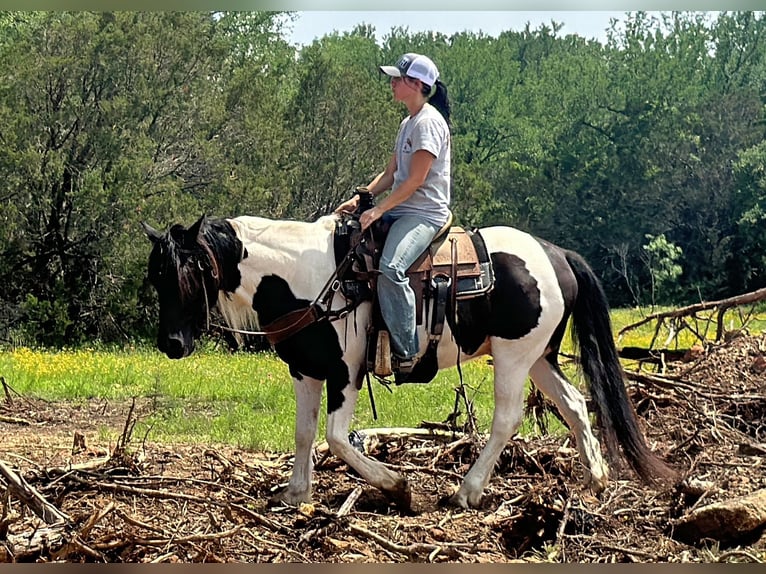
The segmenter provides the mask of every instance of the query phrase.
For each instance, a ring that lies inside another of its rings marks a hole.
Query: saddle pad
[[[453,243],[456,243],[456,260],[457,273],[458,277],[469,276],[481,276],[481,269],[479,263],[479,258],[470,235],[461,227],[453,226],[448,233],[444,235],[442,240],[432,244],[430,248],[408,269],[408,274],[428,272],[433,269],[448,270],[452,267],[452,255]]]

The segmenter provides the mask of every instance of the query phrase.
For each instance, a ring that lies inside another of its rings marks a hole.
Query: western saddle
[[[470,230],[452,224],[453,220],[451,212],[449,220],[437,233],[429,247],[411,266],[406,273],[416,298],[416,313],[418,324],[422,324],[424,306],[428,309],[430,318],[428,333],[429,341],[425,354],[434,353],[442,334],[445,320],[455,318],[458,301],[487,295],[494,286],[494,275],[491,262],[482,237],[476,229]],[[378,220],[363,237],[358,220],[361,212],[372,207],[372,198],[363,196],[358,212],[340,217],[336,226],[335,247],[336,260],[340,263],[352,250],[351,261],[338,276],[341,290],[352,308],[365,300],[373,300],[373,321],[368,337],[367,367],[369,371],[380,377],[393,375],[387,327],[383,320],[375,293],[381,252],[390,226]],[[395,383],[409,382],[406,377],[397,377]],[[416,382],[429,382],[421,378]],[[435,374],[435,369],[428,379]]]

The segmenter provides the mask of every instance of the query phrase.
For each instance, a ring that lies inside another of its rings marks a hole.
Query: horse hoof
[[[605,470],[597,475],[591,472],[586,471],[584,479],[585,486],[591,490],[595,494],[599,494],[605,490],[608,483],[608,472]]]
[[[275,494],[268,499],[268,506],[278,506],[287,505],[296,507],[303,503],[307,503],[311,502],[311,496],[310,492],[291,492],[288,487]]]
[[[463,495],[462,496],[459,491],[453,495],[441,497],[438,502],[438,506],[444,508],[467,509],[471,508],[467,497]],[[478,507],[478,504],[475,506]]]
[[[406,479],[402,479],[397,482],[395,488],[386,491],[387,495],[396,506],[401,510],[405,512],[412,512],[412,496],[410,486]]]

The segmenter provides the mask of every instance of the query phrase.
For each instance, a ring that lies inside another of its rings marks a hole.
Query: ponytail
[[[444,118],[448,126],[451,126],[450,119],[450,105],[446,86],[441,81],[437,79],[434,86],[434,92],[427,101],[439,111]]]

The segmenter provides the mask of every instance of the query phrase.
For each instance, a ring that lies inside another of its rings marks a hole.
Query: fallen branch
[[[703,302],[663,312],[659,312],[648,315],[639,321],[635,322],[624,327],[618,332],[618,339],[625,333],[649,322],[653,320],[675,319],[688,316],[692,316],[696,313],[701,311],[717,309],[716,318],[717,327],[715,340],[720,341],[723,337],[724,330],[723,325],[723,317],[726,311],[732,307],[759,302],[760,301],[766,300],[766,287],[758,290],[732,297],[715,301]]]
[[[116,509],[114,502],[109,502],[104,508],[96,512],[90,517],[88,521],[81,529],[79,534],[81,538],[87,538],[94,526],[109,514]]]
[[[31,426],[32,422],[26,419],[15,417],[10,416],[0,415],[0,422],[10,424],[15,424],[23,426]]]
[[[640,550],[615,545],[603,544],[599,542],[596,542],[599,547],[605,550],[607,550],[619,552],[655,562],[659,562],[662,561],[658,555]]]
[[[72,472],[83,471],[92,471],[97,470],[107,465],[112,460],[111,456],[107,456],[80,463],[73,464],[63,467],[51,467],[43,471],[48,476],[62,476]]]
[[[439,438],[447,440],[455,440],[455,437],[461,433],[454,431],[448,431],[439,429],[425,428],[395,427],[387,428],[376,428],[357,430],[356,432],[364,435],[368,437],[374,437],[381,441],[403,438],[421,437],[422,438]],[[315,453],[317,457],[322,456],[329,452],[329,444],[324,440],[315,447]]]
[[[108,542],[98,542],[90,544],[94,550],[113,550],[127,546],[134,545],[138,545],[158,547],[163,547],[173,544],[179,544],[196,543],[206,541],[215,541],[231,537],[240,531],[244,526],[240,524],[229,530],[210,534],[193,534],[186,536],[173,536],[165,538],[159,538],[125,537],[120,540],[115,540]]]
[[[116,509],[116,514],[125,522],[130,525],[135,526],[142,529],[151,531],[167,537],[167,533],[165,529],[151,525],[139,520],[128,514],[124,511],[120,509]]]
[[[57,560],[65,560],[73,553],[78,551],[97,560],[106,562],[106,558],[99,552],[84,542],[95,525],[102,520],[116,508],[114,502],[109,502],[104,508],[93,513],[84,526],[81,528],[79,533],[74,535],[60,550],[52,553],[52,557]]]
[[[257,542],[261,544],[279,549],[281,551],[294,556],[297,557],[300,562],[308,562],[307,558],[302,554],[290,548],[285,545],[269,540],[263,538],[248,530],[247,534]]]
[[[753,553],[745,550],[736,549],[722,553],[716,558],[716,562],[720,563],[727,562],[729,558],[736,557],[736,558],[743,557],[747,558],[750,562],[755,563],[763,563],[765,562]]]
[[[0,460],[0,472],[6,480],[12,493],[36,514],[37,516],[50,525],[67,524],[71,522],[71,518],[61,511],[48,501],[21,476],[15,472],[4,462]]]
[[[67,477],[82,485],[94,489],[104,489],[114,492],[170,500],[183,500],[222,508],[228,511],[233,509],[251,519],[261,526],[265,527],[275,532],[286,533],[290,530],[243,505],[226,501],[221,501],[208,497],[202,497],[165,490],[136,487],[121,483],[108,483],[100,481],[90,481],[78,476],[71,474]],[[167,476],[148,477],[135,477],[140,481],[157,480],[166,483],[195,484],[210,487],[229,492],[241,499],[257,500],[245,492],[225,484],[219,484],[201,479]],[[156,529],[150,525],[136,522],[118,509],[116,513],[127,522],[148,529]],[[123,481],[132,479],[130,477],[120,477]]]
[[[429,466],[430,469],[435,469],[439,460],[452,454],[456,450],[462,446],[470,444],[473,440],[471,436],[465,435],[449,444],[446,449],[440,450],[432,460]]]
[[[184,500],[190,502],[194,502],[205,505],[211,505],[223,508],[234,509],[254,520],[259,524],[277,532],[288,530],[282,526],[253,511],[245,506],[213,499],[209,497],[204,497],[168,491],[135,487],[124,485],[89,481],[72,474],[71,479],[80,484],[95,489],[100,489],[128,494],[168,500]]]
[[[362,487],[357,486],[346,499],[337,512],[336,516],[340,518],[348,514],[351,510],[363,491]]]
[[[372,540],[387,550],[401,554],[410,557],[414,557],[420,555],[428,555],[433,558],[440,553],[445,553],[451,558],[457,558],[466,553],[460,550],[468,550],[474,552],[478,550],[475,544],[467,543],[446,543],[439,545],[424,543],[414,543],[406,545],[402,545],[394,542],[382,536],[353,523],[349,523],[348,529],[353,533],[368,539]]]
[[[13,400],[10,393],[11,388],[6,382],[4,377],[0,376],[0,384],[2,384],[5,396],[5,400],[8,405],[12,407],[13,405]]]

